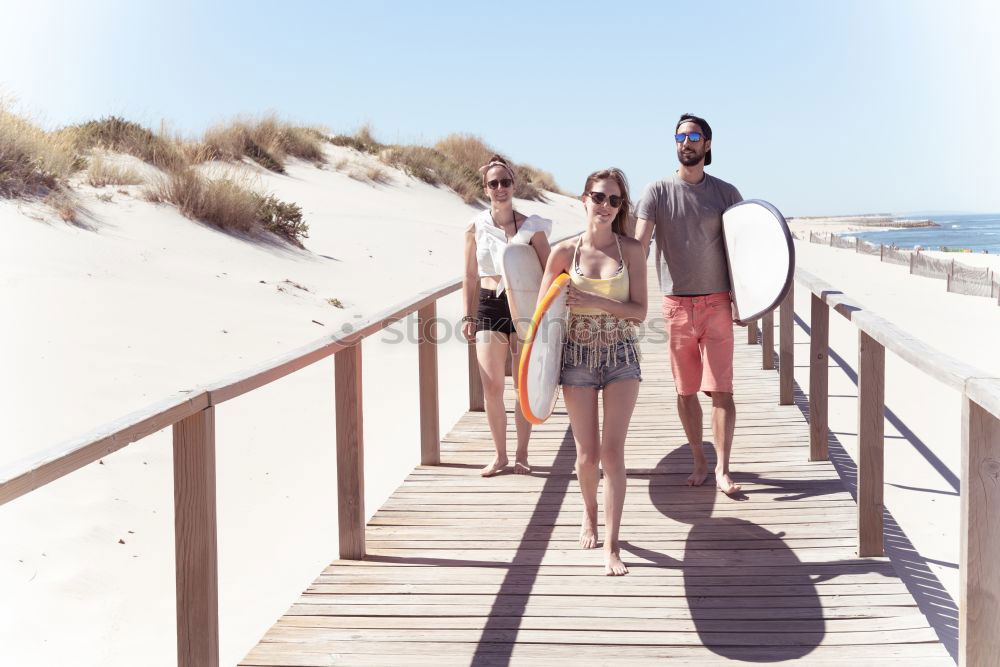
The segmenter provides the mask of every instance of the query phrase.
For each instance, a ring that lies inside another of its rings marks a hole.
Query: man
[[[735,423],[735,408],[733,398],[733,357],[734,343],[729,274],[722,233],[722,212],[743,199],[735,187],[706,173],[703,168],[712,162],[712,129],[704,119],[684,113],[675,128],[676,153],[681,166],[674,174],[647,187],[637,208],[637,235],[647,251],[655,229],[657,272],[664,297],[663,308],[669,339],[668,344],[680,418],[694,457],[694,468],[687,485],[702,485],[709,471],[703,449],[703,416],[697,393],[703,391],[713,400],[711,423],[717,457],[715,480],[720,490],[730,495],[741,490],[730,478],[729,461]]]

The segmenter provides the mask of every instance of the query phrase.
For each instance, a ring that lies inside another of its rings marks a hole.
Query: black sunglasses
[[[602,192],[595,192],[591,191],[586,193],[596,205],[602,205],[606,203],[613,208],[619,208],[623,201],[622,197],[615,195],[611,195],[609,196]]]
[[[512,178],[504,178],[500,179],[494,179],[487,182],[486,184],[490,189],[495,190],[499,188],[497,187],[509,188],[512,186],[513,182]]]
[[[681,133],[675,134],[675,141],[678,143],[682,143],[686,137],[692,142],[698,142],[702,140],[704,134],[697,132],[691,132],[687,133]]]

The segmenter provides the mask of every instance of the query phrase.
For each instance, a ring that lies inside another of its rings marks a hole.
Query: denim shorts
[[[560,384],[564,386],[590,387],[600,390],[610,384],[618,381],[635,379],[641,381],[641,368],[634,344],[625,342],[615,344],[610,352],[605,348],[594,349],[575,345],[573,342],[567,342],[563,351],[563,365],[560,377]],[[579,363],[574,363],[574,359],[579,359]],[[610,355],[611,363],[607,363]],[[591,359],[594,354],[597,359]]]

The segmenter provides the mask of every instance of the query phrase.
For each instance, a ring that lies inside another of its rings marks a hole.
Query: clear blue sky
[[[1,0],[4,39],[0,41],[0,91],[47,127],[116,113],[158,128],[163,120],[179,131],[194,133],[234,115],[274,111],[290,119],[345,132],[370,121],[381,140],[429,143],[453,131],[478,134],[515,159],[550,170],[564,189],[577,192],[589,170],[611,165],[623,167],[636,190],[677,168],[671,137],[678,114],[688,111],[707,117],[715,132],[712,173],[735,184],[746,197],[766,198],[788,214],[939,210],[1000,211],[1000,47],[993,34],[1000,20],[996,2],[981,0],[941,3],[918,0],[822,2],[774,1],[544,3],[512,2],[196,2],[189,0],[99,0],[35,3]]]

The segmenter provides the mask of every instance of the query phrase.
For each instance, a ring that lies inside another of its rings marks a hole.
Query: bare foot
[[[531,474],[531,468],[526,458],[517,458],[515,462],[513,470],[515,474]]]
[[[505,469],[508,464],[508,459],[505,457],[501,457],[497,456],[492,463],[484,467],[480,472],[482,477],[491,477]]]
[[[693,471],[687,479],[687,486],[701,486],[707,478],[707,463],[704,461],[696,461],[694,465]]]
[[[605,572],[607,576],[620,576],[628,574],[628,569],[621,559],[618,549],[609,549],[605,548],[606,558],[606,565]]]
[[[716,483],[718,488],[727,495],[732,495],[741,491],[741,486],[734,483],[728,473],[721,473],[716,470]]]
[[[594,517],[589,517],[586,511],[584,511],[583,519],[580,532],[580,546],[584,549],[592,549],[597,547],[598,541],[598,537],[596,515],[596,511]]]

